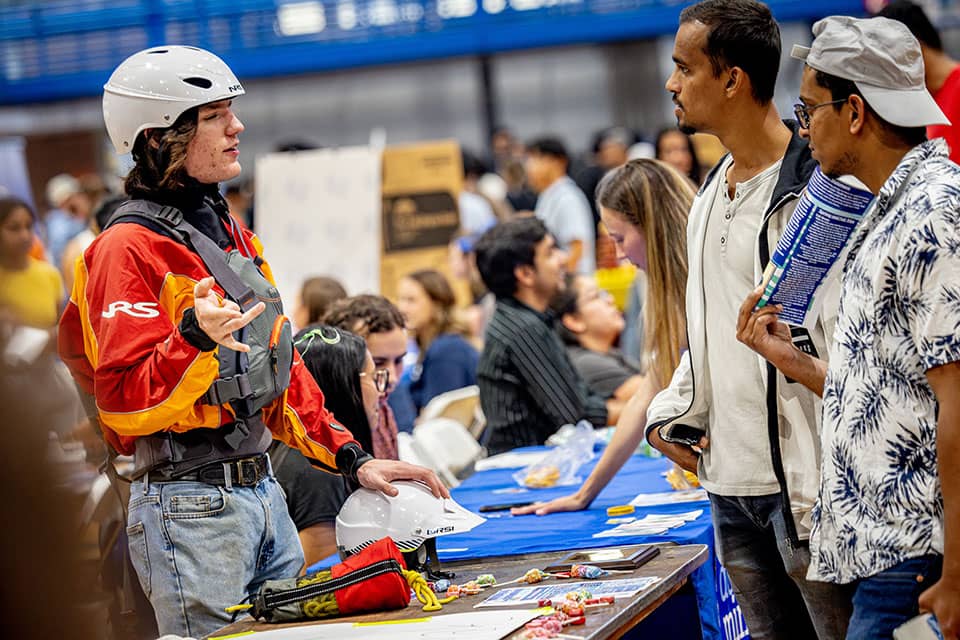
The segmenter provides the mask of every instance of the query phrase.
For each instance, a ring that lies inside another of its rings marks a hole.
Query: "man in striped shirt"
[[[497,297],[496,310],[488,326],[478,368],[481,406],[488,421],[482,440],[491,455],[518,447],[541,444],[562,425],[585,419],[599,427],[615,422],[620,406],[617,400],[606,401],[590,391],[574,369],[554,328],[554,317],[547,312],[549,302],[564,286],[564,255],[539,219],[531,217],[517,219],[497,226],[486,232],[475,246],[477,265],[484,283]]]

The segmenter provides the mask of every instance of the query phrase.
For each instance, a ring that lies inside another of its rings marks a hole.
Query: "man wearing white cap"
[[[926,141],[924,126],[949,123],[925,87],[920,45],[903,24],[885,18],[861,19],[834,16],[815,23],[812,48],[794,47],[793,56],[806,61],[796,113],[809,137],[812,151],[826,175],[856,175],[877,197],[851,238],[843,267],[842,298],[828,365],[795,349],[783,336],[789,334],[772,307],[753,312],[759,291],[744,301],[737,336],[785,373],[823,396],[821,487],[812,531],[810,579],[852,585],[854,608],[847,639],[890,638],[893,630],[921,610],[934,612],[947,640],[960,638],[960,286],[960,167],[950,161],[943,140]]]
[[[46,187],[47,200],[54,209],[45,216],[48,248],[55,265],[59,265],[65,248],[68,242],[87,227],[92,210],[92,203],[89,196],[84,192],[78,180],[69,174],[58,174],[49,180]]]

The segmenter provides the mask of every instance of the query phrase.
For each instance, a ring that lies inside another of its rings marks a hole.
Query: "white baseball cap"
[[[48,201],[53,207],[60,208],[68,198],[82,190],[79,181],[71,175],[63,173],[55,176],[49,180],[46,186],[46,196]]]
[[[861,19],[844,16],[830,16],[815,23],[813,27],[814,40],[811,47],[793,45],[791,56],[804,61],[813,69],[854,82],[868,104],[884,120],[894,125],[906,127],[916,127],[939,124],[951,124],[925,86],[924,66],[919,43],[903,23],[883,17]]]

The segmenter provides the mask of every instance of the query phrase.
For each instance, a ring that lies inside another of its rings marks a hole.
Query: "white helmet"
[[[229,67],[216,55],[198,48],[186,46],[162,46],[144,50],[130,56],[117,67],[104,87],[103,104],[104,119],[109,136],[118,153],[131,152],[138,134],[146,128],[169,128],[182,113],[193,107],[243,95],[245,91]]]
[[[427,539],[469,531],[486,519],[468,511],[453,500],[435,497],[425,485],[412,481],[397,481],[392,483],[400,493],[392,498],[376,490],[360,488],[347,498],[336,519],[336,537],[338,548],[342,556],[352,555],[367,546],[387,536],[391,537],[402,552],[416,551]]]

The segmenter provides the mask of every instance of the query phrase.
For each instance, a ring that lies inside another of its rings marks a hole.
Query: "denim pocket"
[[[136,572],[142,589],[149,600],[151,594],[151,567],[149,557],[147,551],[147,542],[144,527],[142,522],[137,522],[132,525],[126,527],[126,533],[131,562]]]
[[[164,487],[162,499],[163,507],[163,517],[169,519],[196,519],[217,516],[225,510],[227,497],[226,493],[221,487],[200,483],[171,483]]]

